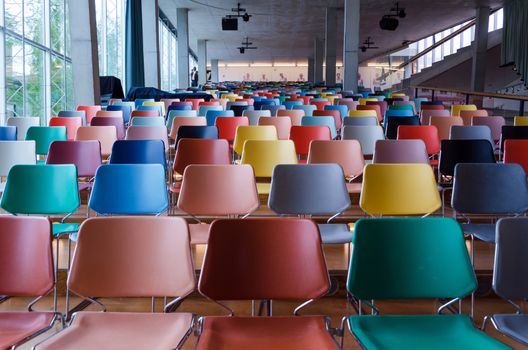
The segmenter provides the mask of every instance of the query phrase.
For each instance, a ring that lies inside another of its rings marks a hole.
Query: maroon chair
[[[16,297],[41,297],[50,294],[54,289],[54,274],[51,241],[51,222],[46,218],[40,217],[0,215],[0,295]],[[32,311],[32,305],[38,298],[29,304],[28,311],[8,311],[0,312],[0,349],[10,349],[14,346],[18,346],[51,328],[56,321],[60,319],[60,314],[53,312],[40,312]],[[56,311],[56,302],[53,307]]]
[[[121,140],[125,138],[125,128],[123,118],[117,117],[94,117],[91,122],[91,126],[114,126],[116,127],[117,135],[117,140]]]
[[[51,144],[46,162],[46,164],[74,164],[77,168],[78,177],[92,179],[95,175],[97,169],[102,162],[101,159],[101,147],[99,142],[94,140],[88,141],[56,141]],[[91,181],[85,182],[80,181],[79,184],[79,192],[85,189],[89,189],[93,186]],[[111,118],[102,118],[106,120]],[[96,116],[92,121],[97,118]]]

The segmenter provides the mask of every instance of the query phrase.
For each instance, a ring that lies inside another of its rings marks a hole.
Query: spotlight
[[[367,47],[365,46],[361,46],[361,50],[362,52],[366,52],[367,51]]]
[[[401,18],[405,18],[406,16],[406,14],[405,9],[400,9],[400,11],[398,13],[398,17]]]
[[[247,13],[245,13],[242,17],[242,18],[244,22],[248,22],[251,16],[252,15],[250,15]]]
[[[384,30],[395,31],[399,24],[398,18],[394,18],[389,15],[384,15],[380,21],[379,24],[381,29]]]
[[[239,48],[240,54],[244,54],[245,52],[245,48],[243,47],[241,47]]]

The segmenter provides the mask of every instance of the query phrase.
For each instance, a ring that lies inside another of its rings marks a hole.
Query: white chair
[[[384,132],[382,126],[345,126],[343,130],[343,139],[354,139],[359,141],[364,155],[374,155],[375,145],[377,140],[384,140],[385,138]]]
[[[17,126],[17,140],[25,140],[26,134],[28,129],[33,126],[40,126],[40,117],[11,117],[7,119],[7,126]]]
[[[271,111],[269,110],[245,110],[242,112],[242,116],[244,116],[248,117],[249,123],[249,125],[259,125],[258,122],[260,117],[271,117]]]
[[[29,164],[33,165],[36,164],[36,144],[34,140],[30,140],[28,141],[0,141],[0,192],[3,192],[5,184],[1,182],[1,177],[5,177],[8,175],[9,171],[13,165],[24,164]]]

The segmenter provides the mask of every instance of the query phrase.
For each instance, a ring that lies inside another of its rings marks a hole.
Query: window
[[[168,91],[176,89],[178,87],[177,72],[177,39],[175,34],[176,30],[167,17],[160,11],[160,16],[158,25],[159,33],[160,70],[161,82],[161,89]]]
[[[0,57],[4,62],[5,71],[1,73],[0,85],[4,86],[5,94],[0,95],[0,125],[6,116],[36,116],[42,119],[41,123],[45,125],[49,117],[57,114],[60,110],[73,109],[74,105],[73,97],[72,80],[71,60],[69,56],[69,35],[67,13],[67,0],[1,0],[3,11],[0,15],[0,50],[4,52]]]
[[[114,76],[120,79],[123,86],[125,86],[125,30],[125,0],[96,0],[96,15],[98,43],[99,61],[99,74],[102,76]]]

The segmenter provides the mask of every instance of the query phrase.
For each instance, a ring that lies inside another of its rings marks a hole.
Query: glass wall
[[[96,0],[96,15],[98,43],[99,61],[99,74],[102,76],[114,76],[120,79],[123,87],[125,84],[125,4],[126,0]]]
[[[168,24],[161,18],[159,20],[159,40],[160,62],[161,89],[167,91],[176,89],[178,84],[177,75],[177,40],[175,35]]]
[[[73,108],[74,101],[73,97],[71,60],[69,56],[70,43],[67,14],[67,0],[0,0],[0,60],[6,69],[0,73],[0,84],[5,88],[0,88],[3,92],[0,96],[0,123],[3,123],[6,116],[34,116],[42,118],[43,125],[51,115],[55,115],[61,110]]]

